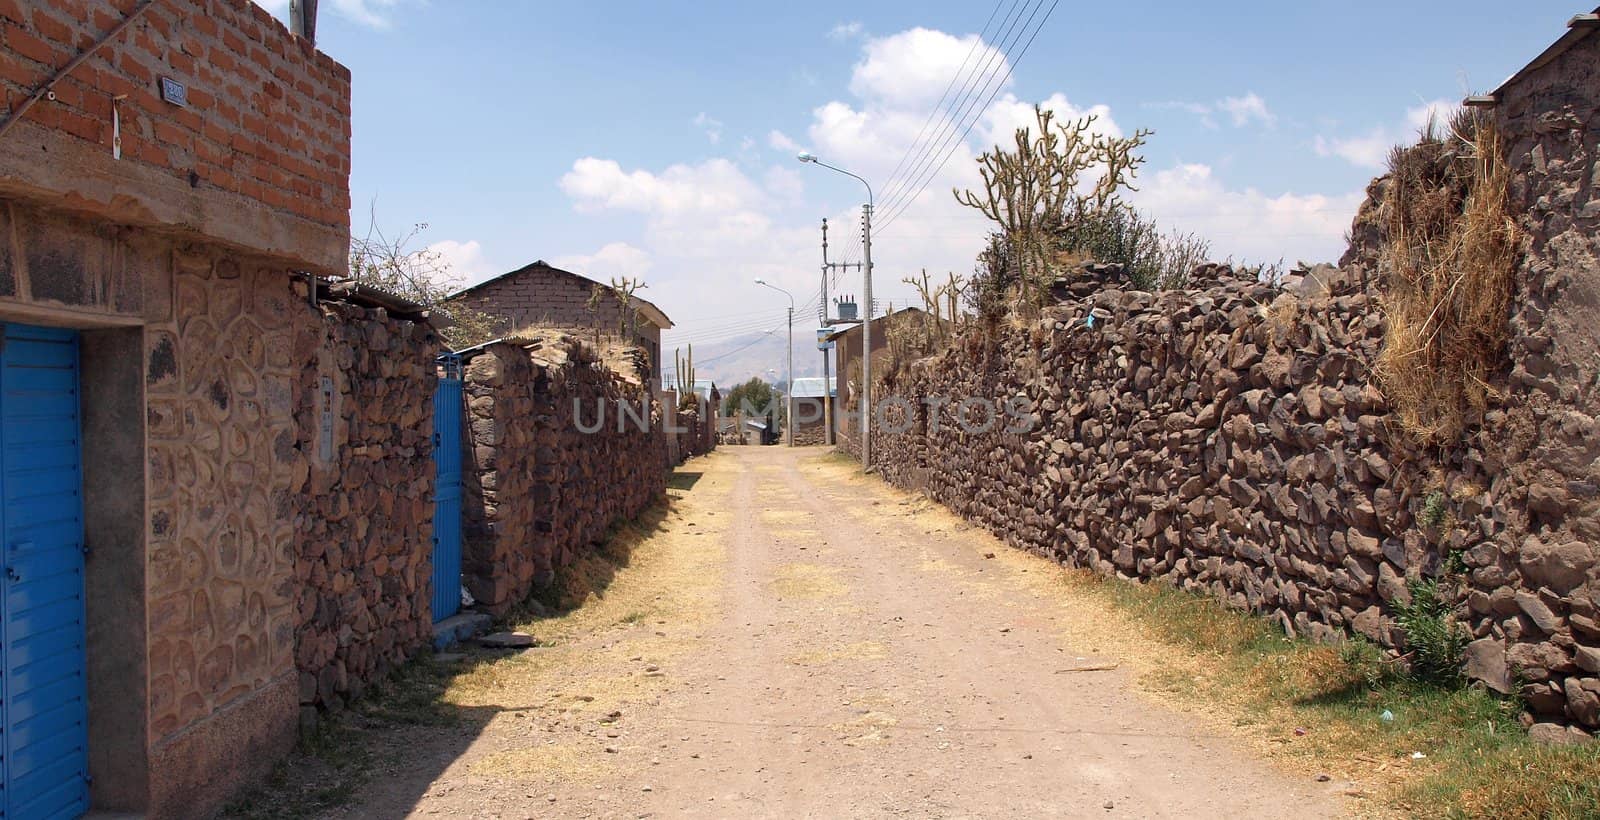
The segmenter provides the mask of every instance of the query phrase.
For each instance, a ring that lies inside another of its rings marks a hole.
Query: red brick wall
[[[109,157],[112,144],[112,97],[127,95],[121,106],[123,161],[157,167],[190,184],[229,191],[322,225],[349,228],[350,75],[347,69],[289,33],[285,26],[249,0],[159,0],[141,18],[55,86],[56,100],[40,100],[23,119],[75,140],[103,146]],[[137,0],[0,0],[0,90],[13,107],[73,58],[103,36],[139,5]],[[164,75],[188,87],[188,108],[162,101],[158,85]]]

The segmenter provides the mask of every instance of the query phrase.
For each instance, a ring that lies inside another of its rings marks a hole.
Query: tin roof
[[[796,399],[819,398],[837,395],[837,379],[831,376],[826,378],[826,393],[824,393],[824,377],[803,377],[794,379],[792,394]]]

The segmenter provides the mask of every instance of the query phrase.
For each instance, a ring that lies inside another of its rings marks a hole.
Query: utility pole
[[[863,207],[863,238],[864,256],[862,266],[864,285],[863,354],[862,437],[862,457],[863,471],[868,473],[872,469],[870,440],[871,434],[871,325],[873,310],[872,290],[871,233],[871,216],[875,203],[875,196],[870,184],[865,178],[846,170],[820,161],[817,156],[808,152],[801,152],[796,156],[800,162],[814,164],[851,177],[862,183],[868,194],[868,202]]]
[[[795,404],[793,393],[794,382],[793,339],[794,308],[792,298],[788,311],[788,344],[786,369],[787,375],[786,406],[787,410],[785,424],[786,446],[794,448]]]
[[[755,283],[770,288],[784,294],[789,299],[788,314],[788,344],[785,404],[787,417],[785,423],[785,437],[787,446],[793,447],[794,408],[793,389],[794,384],[793,361],[793,326],[794,304],[793,296],[787,291],[758,278]]]
[[[836,269],[863,268],[863,263],[836,263],[828,261],[827,221],[825,217],[822,221],[822,233],[823,237],[822,292],[824,325],[830,328],[838,321],[848,321],[828,317],[827,312],[829,303],[828,296],[829,279]],[[830,393],[825,404],[826,443],[830,445],[837,444],[832,414],[835,397]],[[825,389],[830,375],[831,366],[827,351],[823,350]]]
[[[870,472],[872,468],[871,447],[872,405],[871,401],[872,379],[871,352],[873,309],[871,241],[871,218],[873,210],[869,185],[869,202],[863,206],[863,284],[864,318],[862,326],[863,355],[862,432],[862,463],[864,471]]]
[[[821,349],[823,369],[824,445],[832,447],[835,443],[833,425],[833,415],[834,391],[831,385],[831,372],[828,348]],[[829,284],[830,268],[827,256],[828,247],[827,234],[828,227],[827,218],[822,218],[822,254],[821,301],[822,327],[831,329],[833,323],[829,316]]]
[[[317,0],[290,0],[290,27],[293,34],[304,39],[310,44],[315,45],[316,38]]]

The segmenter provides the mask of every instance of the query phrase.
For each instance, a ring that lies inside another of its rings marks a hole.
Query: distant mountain
[[[775,383],[781,383],[785,374],[786,334],[780,331],[771,335],[758,332],[709,343],[694,343],[695,376],[699,380],[713,380],[722,390],[755,377]],[[794,338],[795,377],[822,376],[822,352],[816,348],[814,330],[796,327]],[[671,372],[675,342],[670,337],[663,340],[663,359],[667,370],[666,377],[670,385],[673,376]]]

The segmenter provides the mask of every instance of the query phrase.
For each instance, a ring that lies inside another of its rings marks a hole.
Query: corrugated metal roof
[[[837,379],[831,376],[826,379],[826,393],[824,393],[824,377],[803,377],[794,379],[793,392],[793,397],[798,399],[813,398],[821,398],[825,396],[837,396]]]

